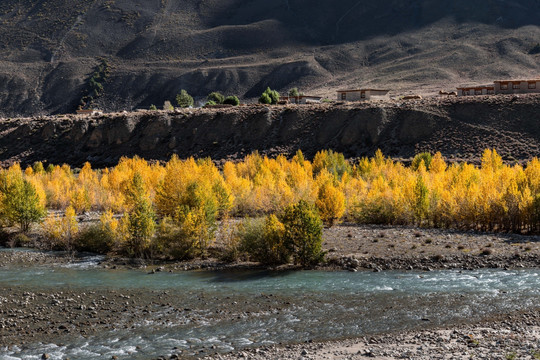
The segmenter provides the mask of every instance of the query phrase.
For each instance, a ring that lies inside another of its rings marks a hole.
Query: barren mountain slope
[[[214,90],[237,94],[246,99],[255,98],[268,86],[284,91],[297,85],[303,91],[333,97],[337,88],[356,86],[380,86],[393,88],[395,94],[408,91],[430,92],[464,83],[483,83],[497,78],[538,76],[540,72],[540,55],[528,53],[540,39],[540,0],[459,0],[451,1],[415,0],[344,1],[312,0],[252,1],[230,0],[79,0],[75,3],[68,0],[1,0],[0,5],[0,111],[6,115],[66,112],[73,111],[88,90],[89,80],[101,58],[106,58],[111,67],[108,78],[102,81],[103,92],[93,105],[109,110],[129,109],[152,104],[160,105],[184,87],[199,100]]]

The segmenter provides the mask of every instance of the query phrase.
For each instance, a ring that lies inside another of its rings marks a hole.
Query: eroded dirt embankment
[[[25,164],[40,160],[51,163],[66,163],[76,166],[88,161],[97,166],[115,165],[120,157],[137,155],[147,159],[166,160],[176,153],[182,158],[191,156],[202,157],[210,156],[214,159],[234,159],[257,150],[265,154],[291,154],[301,148],[308,158],[323,148],[342,152],[348,157],[371,156],[379,147],[386,155],[407,160],[420,151],[441,151],[449,160],[464,160],[477,162],[484,148],[496,148],[505,160],[514,161],[527,160],[540,155],[540,95],[525,96],[501,96],[465,98],[436,98],[408,101],[395,100],[380,102],[291,106],[262,106],[256,105],[222,109],[188,109],[169,112],[153,111],[108,114],[88,117],[69,115],[20,119],[5,119],[0,121],[0,160],[5,165],[15,161]]]

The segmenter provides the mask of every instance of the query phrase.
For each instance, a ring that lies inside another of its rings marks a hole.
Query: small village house
[[[81,115],[93,116],[96,115],[101,115],[103,114],[102,111],[93,109],[78,109],[77,111],[76,109],[76,114]]]
[[[390,90],[374,89],[353,89],[349,90],[337,90],[337,101],[358,101],[374,99],[381,99],[388,98],[388,94]]]
[[[457,90],[457,95],[460,96],[481,95],[491,95],[495,94],[495,87],[492,85],[481,85],[483,86],[478,86],[458,87]]]
[[[530,80],[499,80],[494,82],[495,90],[495,94],[515,94],[536,93],[540,93],[540,79],[532,79]]]
[[[281,100],[286,101],[289,103],[296,104],[320,103],[322,99],[322,97],[314,96],[302,95],[298,95],[300,96],[284,96],[280,98]]]
[[[500,80],[494,81],[494,84],[478,86],[472,86],[458,87],[458,96],[490,95],[497,94],[517,94],[540,93],[540,79],[531,79],[529,80]]]

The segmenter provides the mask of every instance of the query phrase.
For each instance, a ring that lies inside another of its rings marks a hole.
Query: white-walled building
[[[458,87],[458,96],[490,95],[497,94],[517,94],[540,93],[540,79],[533,79],[529,80],[502,80],[494,81],[493,85],[472,86]]]
[[[491,95],[495,94],[495,89],[494,85],[481,85],[483,86],[479,86],[459,87],[457,89],[457,95],[460,96],[483,95]]]
[[[388,98],[388,94],[390,90],[372,89],[353,89],[349,90],[337,90],[337,101],[358,101],[374,99],[381,99]]]
[[[529,80],[499,80],[494,82],[495,86],[495,94],[512,94],[535,93],[540,93],[540,79],[533,79]]]
[[[298,95],[300,96],[286,96],[280,97],[280,100],[286,101],[293,104],[303,104],[316,103],[320,103],[322,99],[322,97],[314,96],[302,95]]]

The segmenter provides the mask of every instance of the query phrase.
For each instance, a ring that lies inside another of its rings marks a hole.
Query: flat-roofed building
[[[458,96],[490,95],[497,94],[517,94],[540,93],[540,79],[532,79],[528,80],[495,80],[493,85],[468,86],[458,87]]]
[[[499,80],[494,82],[496,94],[512,94],[535,93],[540,93],[540,79],[532,79],[528,80]]]
[[[381,99],[388,98],[388,94],[390,90],[374,89],[352,89],[348,90],[337,90],[337,101],[358,101],[374,99]]]
[[[481,86],[476,86],[458,87],[457,90],[457,95],[460,96],[487,95],[491,95],[495,94],[495,89],[494,85],[483,85]]]
[[[287,103],[298,104],[321,103],[322,97],[314,96],[302,95],[298,95],[300,96],[286,96],[280,97],[280,101],[281,100],[289,102]]]

